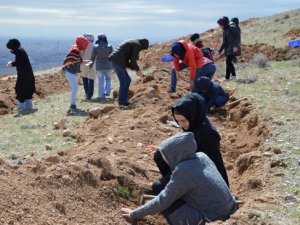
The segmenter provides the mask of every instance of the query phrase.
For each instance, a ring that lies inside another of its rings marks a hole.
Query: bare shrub
[[[266,67],[268,63],[268,59],[266,55],[262,53],[258,53],[254,55],[252,61],[255,64],[260,68],[264,68]]]
[[[290,16],[289,14],[285,14],[283,17],[283,19],[287,19],[291,17]]]
[[[277,17],[274,21],[275,22],[277,22],[281,19],[278,18]]]

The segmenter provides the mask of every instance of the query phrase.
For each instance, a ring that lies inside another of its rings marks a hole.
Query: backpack
[[[202,49],[201,47],[201,50],[203,54],[203,56],[211,60],[212,61],[214,61],[213,54],[214,56],[214,49],[212,48],[207,48],[203,47]]]

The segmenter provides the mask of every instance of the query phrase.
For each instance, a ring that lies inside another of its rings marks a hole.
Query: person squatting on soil
[[[16,67],[17,73],[17,78],[15,87],[16,97],[18,101],[17,105],[17,109],[20,111],[27,110],[31,110],[33,106],[32,101],[32,95],[36,92],[35,85],[35,79],[30,61],[28,56],[25,50],[21,46],[20,40],[15,39],[11,39],[7,42],[6,46],[10,51],[11,53],[15,55],[15,61],[9,61],[6,66]]]
[[[206,116],[206,112],[205,101],[199,94],[195,93],[189,93],[177,101],[171,108],[173,116],[175,120],[183,130],[185,132],[192,132],[194,136],[197,146],[196,152],[203,152],[213,161],[217,168],[227,185],[229,188],[229,183],[228,178],[220,149],[220,141],[221,139],[219,134],[215,128],[210,122]],[[165,163],[160,152],[157,147],[153,145],[146,146],[148,151],[154,153],[154,160],[158,167],[163,177],[154,182],[152,188],[153,193],[156,195],[166,186],[170,179],[171,173],[169,165]]]
[[[131,81],[131,79],[126,69],[127,68],[135,71],[137,76],[143,78],[144,74],[141,71],[136,61],[139,59],[139,53],[140,51],[148,49],[149,43],[148,39],[137,39],[135,40],[127,40],[120,44],[112,53],[109,57],[117,74],[119,81],[120,86],[119,89],[119,104],[120,108],[127,108],[131,105],[128,101],[128,94],[129,88]]]
[[[217,23],[218,23],[220,28],[223,29],[223,41],[218,51],[218,54],[220,58],[223,50],[224,50],[226,58],[226,72],[225,79],[228,80],[230,79],[230,75],[232,75],[232,79],[236,79],[236,74],[235,69],[232,61],[236,61],[236,56],[241,54],[240,43],[240,29],[234,24],[236,23],[229,23],[229,21],[228,17],[224,16],[218,20]]]
[[[179,80],[179,71],[189,67],[190,69],[190,76],[189,87],[191,91],[194,90],[194,86],[198,79],[202,76],[206,76],[212,79],[214,74],[216,70],[216,66],[212,62],[212,61],[207,58],[203,57],[203,53],[195,46],[183,40],[172,42],[171,54],[173,57],[173,66],[171,70],[171,81],[170,86],[168,92],[172,93],[176,92],[176,88],[177,80]]]
[[[163,190],[152,200],[134,210],[126,208],[121,209],[123,217],[130,221],[137,220],[149,215],[160,213],[165,217],[169,224],[176,225],[203,225],[209,222],[220,220],[227,220],[237,209],[236,201],[230,192],[228,187],[213,163],[206,154],[200,152],[196,153],[197,145],[192,132],[181,132],[163,141],[160,145],[159,150],[163,159],[170,169],[171,173],[170,180]]]
[[[225,91],[221,85],[217,83],[210,80],[209,78],[205,77],[201,77],[199,80],[197,89],[198,91],[197,93],[201,95],[205,100],[206,108],[207,112],[210,112],[211,107],[213,107],[218,108],[223,106],[227,103],[229,99],[229,95]]]
[[[65,71],[65,76],[67,79],[70,85],[71,91],[70,104],[70,108],[67,113],[69,115],[75,114],[77,109],[76,104],[76,99],[78,88],[77,73],[79,73],[80,69],[80,63],[84,63],[88,62],[82,59],[82,55],[83,51],[87,48],[90,43],[90,41],[83,36],[79,36],[76,38],[76,42],[77,43],[72,46],[63,63],[63,68]]]
[[[107,37],[105,34],[100,34],[96,43],[93,50],[91,59],[92,63],[90,66],[93,66],[96,60],[96,69],[98,76],[98,96],[100,101],[105,100],[105,96],[109,96],[111,92],[112,72],[113,66],[112,68],[112,63],[109,59],[109,55],[113,52],[113,48],[111,44],[108,44]]]
[[[94,93],[94,81],[96,77],[96,72],[95,65],[91,67],[83,63],[80,66],[80,76],[82,77],[83,85],[85,93],[86,100],[91,100]],[[87,47],[82,53],[82,59],[85,60],[90,60],[92,55],[93,47],[94,36],[91,34],[84,34],[83,36],[90,42]]]

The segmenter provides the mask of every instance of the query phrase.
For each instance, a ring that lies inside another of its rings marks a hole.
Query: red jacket
[[[193,45],[183,40],[178,41],[181,43],[182,43],[186,51],[183,61],[183,63],[189,66],[190,68],[190,80],[194,80],[195,79],[196,71],[197,68],[201,68],[206,64],[212,62],[212,61],[204,57],[203,58],[203,54],[200,49]],[[175,57],[173,57],[173,63],[175,71],[179,71],[180,69],[179,62],[179,58]]]

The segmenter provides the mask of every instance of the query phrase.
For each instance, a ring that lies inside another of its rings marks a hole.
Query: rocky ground
[[[171,63],[161,63],[161,56],[169,54],[170,42],[153,45],[148,51],[141,54],[140,64],[147,75],[143,80],[137,80],[131,87],[131,100],[134,104],[134,108],[130,110],[120,110],[115,103],[103,106],[98,117],[87,117],[84,123],[79,127],[74,135],[78,144],[70,149],[61,151],[56,155],[40,159],[36,159],[33,155],[23,159],[19,165],[0,158],[0,223],[9,225],[26,224],[127,224],[120,214],[120,207],[135,207],[139,204],[141,194],[149,190],[152,181],[159,177],[151,156],[144,149],[149,144],[158,144],[166,138],[180,131],[180,129],[169,125],[167,121],[172,120],[170,108],[179,98],[188,92],[185,80],[180,81],[177,93],[169,95],[166,91],[169,83],[169,70]],[[237,99],[233,94],[235,90],[227,90],[231,95],[230,102],[225,108],[213,112],[208,116],[222,136],[221,148],[230,181],[230,187],[234,195],[239,197],[244,203],[231,219],[224,223],[220,222],[215,224],[263,224],[256,221],[259,216],[252,210],[267,204],[278,204],[278,199],[268,192],[274,183],[280,179],[280,175],[274,177],[270,180],[265,180],[265,174],[273,168],[286,166],[284,162],[279,160],[268,160],[269,154],[281,154],[280,149],[276,148],[265,149],[263,145],[265,141],[272,133],[270,126],[272,119],[266,119],[260,114],[252,100],[245,98]],[[68,90],[67,81],[58,73],[52,73],[36,77],[37,94],[35,100],[60,92]],[[243,61],[249,61],[258,47],[270,59],[275,60],[282,59],[287,60],[299,56],[299,51],[287,49],[278,49],[265,43],[255,45],[242,45]],[[0,85],[0,111],[2,115],[12,112],[15,102],[13,89],[15,78],[2,79]],[[212,30],[205,33],[205,45],[215,47],[221,37],[217,31]],[[154,224],[159,225],[166,224],[163,218],[156,216],[147,218],[139,224]]]

